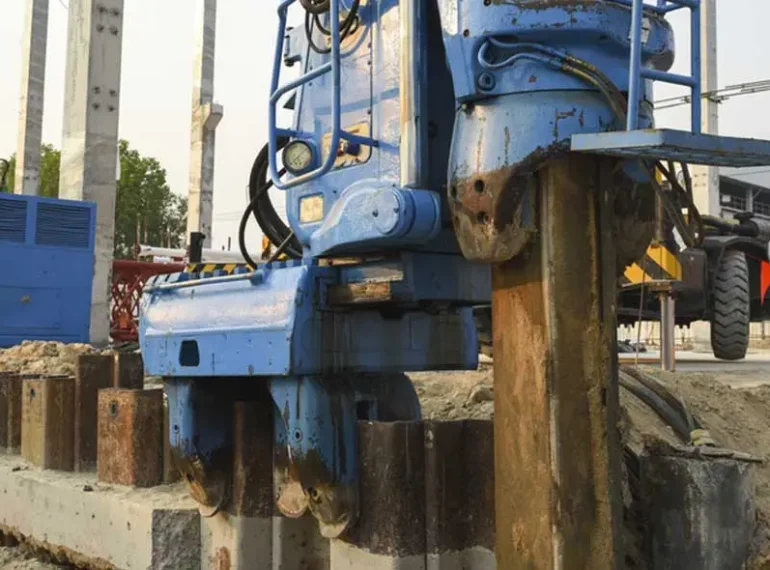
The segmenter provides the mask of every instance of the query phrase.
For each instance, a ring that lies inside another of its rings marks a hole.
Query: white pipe
[[[188,260],[187,250],[182,248],[166,248],[147,245],[139,245],[139,257],[162,257]],[[244,264],[247,262],[239,252],[213,250],[211,249],[203,249],[202,254],[202,263],[229,263]],[[257,260],[261,259],[261,254],[251,253],[252,259]]]

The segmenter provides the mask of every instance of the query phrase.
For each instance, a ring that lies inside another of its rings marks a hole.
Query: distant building
[[[770,220],[770,167],[765,167],[740,169],[722,168],[720,172],[720,202],[722,209],[722,217],[729,218],[736,213],[750,211],[759,217]]]

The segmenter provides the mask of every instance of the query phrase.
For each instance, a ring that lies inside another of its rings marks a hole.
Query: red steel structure
[[[129,342],[138,340],[138,314],[139,304],[144,286],[149,278],[158,275],[184,271],[185,265],[178,263],[157,263],[128,260],[115,260],[113,266],[113,274],[111,294],[111,338],[117,342]]]

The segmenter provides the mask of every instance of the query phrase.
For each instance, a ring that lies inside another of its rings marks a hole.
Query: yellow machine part
[[[655,243],[649,247],[643,259],[627,268],[622,281],[622,285],[637,285],[657,281],[681,281],[682,277],[682,266],[676,254],[667,249],[664,245]]]

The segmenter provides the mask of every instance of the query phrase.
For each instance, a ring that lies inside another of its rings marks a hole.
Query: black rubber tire
[[[749,342],[750,318],[750,302],[748,264],[744,253],[736,250],[726,250],[723,255],[718,269],[713,277],[712,296],[711,344],[715,357],[722,360],[740,360],[745,358]]]

